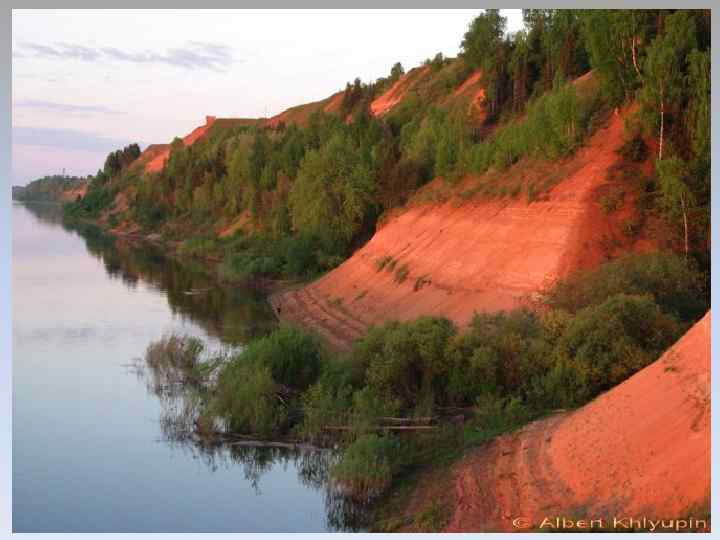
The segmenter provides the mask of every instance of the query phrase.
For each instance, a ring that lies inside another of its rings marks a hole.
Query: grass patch
[[[428,274],[423,275],[416,278],[413,288],[413,290],[416,292],[420,290],[426,285],[430,284],[431,280]]]
[[[376,268],[377,272],[381,271],[394,260],[393,259],[392,257],[388,255],[382,257],[376,261]]]
[[[600,198],[599,202],[602,209],[605,214],[609,214],[621,208],[624,202],[625,192],[623,189],[615,189]]]
[[[398,268],[395,274],[394,280],[398,283],[403,283],[406,279],[409,273],[409,269],[407,264],[403,264],[402,266]]]
[[[427,533],[440,532],[446,526],[449,521],[449,517],[447,509],[441,504],[437,498],[434,498],[430,504],[421,512],[417,516],[415,520],[415,527],[418,532],[423,532]]]

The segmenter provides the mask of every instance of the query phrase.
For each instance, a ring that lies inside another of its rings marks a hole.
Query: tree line
[[[626,103],[639,102],[641,112],[629,137],[658,140],[651,185],[659,208],[681,230],[686,253],[702,247],[708,236],[710,188],[710,19],[709,10],[583,10],[523,9],[524,29],[510,35],[499,10],[486,10],[471,22],[462,40],[460,57],[451,60],[440,53],[425,63],[430,70],[382,120],[369,115],[370,102],[406,74],[401,64],[395,63],[388,76],[365,84],[358,78],[344,90],[338,113],[314,112],[304,125],[213,127],[206,138],[186,148],[180,139],[174,140],[166,167],[157,174],[144,174],[127,166],[141,154],[136,144],[111,153],[91,184],[85,206],[95,212],[110,205],[117,191],[130,187],[131,208],[117,219],[134,220],[147,229],[158,229],[171,238],[208,235],[245,215],[244,238],[234,245],[253,253],[228,257],[227,274],[257,273],[274,277],[286,274],[295,259],[307,262],[310,274],[332,268],[371,234],[381,213],[404,203],[420,186],[439,175],[451,181],[469,172],[482,173],[492,167],[502,170],[528,155],[551,160],[571,154],[597,126],[597,115]],[[486,117],[479,123],[452,93],[475,70],[481,71]],[[571,81],[591,70],[601,86],[599,92],[585,92]],[[217,241],[207,249],[228,251],[228,246]]]

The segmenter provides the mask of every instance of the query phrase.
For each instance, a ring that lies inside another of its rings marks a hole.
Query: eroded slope
[[[557,415],[534,423],[515,433],[503,436],[468,456],[455,468],[456,506],[446,531],[514,531],[513,519],[521,517],[530,528],[537,528],[545,517],[563,516],[575,519],[602,519],[611,526],[615,516],[653,519],[702,518],[709,509],[710,478],[710,312],[658,360],[594,401],[572,413]]]
[[[456,198],[444,203],[428,203],[410,206],[386,221],[367,244],[335,270],[301,289],[276,296],[273,302],[282,317],[315,328],[338,348],[346,348],[371,325],[391,319],[408,320],[424,315],[446,316],[461,326],[467,325],[475,311],[496,311],[518,307],[549,283],[578,269],[599,264],[608,257],[612,246],[621,246],[626,250],[651,249],[646,239],[626,239],[618,225],[622,213],[607,214],[601,207],[600,200],[611,184],[607,174],[620,159],[616,151],[623,144],[624,114],[615,114],[574,157],[557,166],[553,174],[565,175],[544,196],[529,203],[524,197],[512,199]],[[378,264],[387,261],[382,270],[378,271]],[[521,175],[522,171],[514,170],[507,173]],[[632,212],[631,204],[624,212]]]

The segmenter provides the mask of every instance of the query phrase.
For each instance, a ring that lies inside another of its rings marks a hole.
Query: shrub
[[[522,402],[519,398],[515,397],[504,398],[497,395],[489,394],[484,394],[477,399],[474,419],[476,427],[482,432],[485,437],[489,438],[514,428],[525,423],[531,418],[531,414],[529,410]]]
[[[459,404],[471,403],[479,396],[487,394],[507,395],[517,391],[522,383],[543,367],[548,354],[546,350],[547,342],[543,333],[543,327],[535,314],[525,310],[519,310],[508,313],[486,314],[475,314],[466,332],[460,335],[450,344],[446,353],[450,365],[447,392],[447,398],[450,403]]]
[[[415,321],[407,323],[390,322],[378,327],[371,328],[363,339],[356,344],[352,354],[358,363],[367,365],[367,384],[381,397],[386,400],[396,398],[402,408],[412,408],[426,400],[434,401],[435,397],[443,394],[445,384],[443,380],[447,377],[447,367],[444,352],[451,337],[455,335],[456,329],[452,322],[446,319],[430,317],[421,317]]]
[[[184,240],[178,247],[178,253],[187,256],[202,257],[219,253],[219,242],[217,238],[213,236],[199,236]]]
[[[623,233],[629,238],[633,238],[637,237],[641,230],[642,222],[640,218],[636,217],[630,217],[623,221],[622,226]]]
[[[393,436],[379,436],[372,433],[359,438],[346,449],[340,462],[332,466],[330,473],[332,480],[337,484],[352,498],[362,502],[366,502],[379,495],[391,485],[393,476],[393,461],[400,448],[399,441]]]
[[[706,281],[706,277],[692,260],[687,260],[671,252],[657,252],[645,254],[629,255],[603,265],[596,269],[578,272],[553,286],[545,292],[545,301],[552,307],[561,308],[573,313],[587,306],[600,303],[611,296],[620,293],[639,295],[650,294],[663,311],[678,317],[681,321],[691,322],[696,320],[705,313],[709,304],[709,287]]]
[[[269,335],[251,342],[240,355],[237,361],[267,367],[274,381],[289,388],[300,390],[305,389],[316,381],[320,372],[323,355],[321,345],[317,337],[292,326],[281,326]]]
[[[145,354],[145,362],[152,374],[152,383],[158,393],[169,385],[188,383],[196,384],[202,381],[201,356],[205,348],[203,342],[194,337],[173,335],[163,336],[160,340],[148,344]]]
[[[600,204],[602,209],[605,214],[611,213],[621,207],[624,200],[625,192],[622,190],[616,190],[604,195],[600,199]]]
[[[292,402],[298,394],[316,381],[321,367],[322,352],[317,338],[292,327],[282,326],[268,336],[253,341],[239,354],[223,366],[219,374],[212,408],[213,412],[223,419],[231,430],[246,433],[255,433],[265,436],[284,431],[288,426],[288,415]]]
[[[536,186],[534,184],[530,184],[527,188],[527,202],[530,203],[536,200],[536,199],[538,195]]]
[[[555,355],[554,365],[546,372],[533,378],[530,382],[526,391],[529,401],[536,410],[547,410],[576,407],[588,401],[592,396],[589,368],[583,361],[573,361],[565,356]]]
[[[644,162],[648,155],[648,148],[644,141],[640,135],[636,135],[625,142],[618,151],[618,152],[625,160],[633,162]]]
[[[680,336],[682,327],[674,318],[663,313],[651,296],[632,296],[618,293],[600,304],[583,308],[568,325],[558,344],[558,351],[573,362],[587,367],[591,395],[595,395],[617,384],[655,359]]]
[[[335,385],[328,381],[322,380],[305,390],[301,398],[303,410],[303,419],[298,431],[301,436],[312,441],[321,442],[333,436],[325,428],[329,426],[343,424],[351,405],[352,388],[348,385]]]
[[[230,431],[248,434],[255,434],[266,437],[281,431],[285,427],[287,419],[287,410],[281,400],[278,386],[273,379],[269,368],[240,361],[234,361],[221,370],[217,383],[215,396],[211,410],[225,421],[226,426]]]
[[[376,261],[376,268],[378,272],[382,271],[393,259],[391,256],[386,255]]]
[[[431,283],[431,279],[430,278],[427,274],[417,277],[416,279],[413,288],[413,290],[417,292],[417,291],[421,290],[424,286]]]
[[[438,499],[434,498],[428,507],[418,514],[415,520],[415,525],[418,532],[440,532],[447,525],[449,516],[448,511],[443,505],[438,502]]]
[[[405,281],[408,275],[409,271],[408,264],[404,264],[396,270],[395,274],[395,278],[394,278],[397,283],[401,283]]]

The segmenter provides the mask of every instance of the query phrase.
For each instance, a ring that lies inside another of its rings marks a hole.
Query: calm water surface
[[[80,232],[63,225],[59,208],[52,205],[13,205],[13,528],[15,532],[171,532],[313,532],[352,529],[353,510],[326,489],[327,452],[230,446],[203,447],[170,437],[161,420],[172,414],[172,405],[147,391],[147,384],[128,367],[143,355],[147,345],[169,331],[197,335],[215,347],[236,346],[273,325],[266,304],[245,290],[222,288],[200,267],[177,263],[146,247],[140,248],[105,236],[91,229]]]

